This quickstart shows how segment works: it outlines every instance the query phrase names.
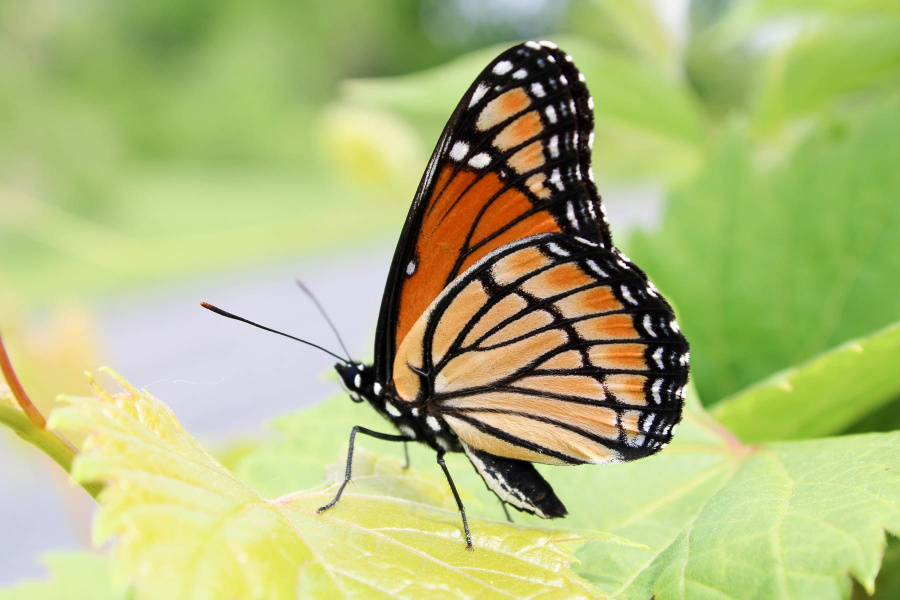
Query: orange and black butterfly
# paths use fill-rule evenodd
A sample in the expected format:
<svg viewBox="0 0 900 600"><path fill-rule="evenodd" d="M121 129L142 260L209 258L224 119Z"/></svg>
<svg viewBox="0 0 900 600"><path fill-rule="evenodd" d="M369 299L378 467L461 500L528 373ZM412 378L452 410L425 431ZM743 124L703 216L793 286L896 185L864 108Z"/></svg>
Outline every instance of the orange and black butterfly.
<svg viewBox="0 0 900 600"><path fill-rule="evenodd" d="M380 309L373 366L344 360L335 367L355 402L366 401L400 432L390 435L355 426L351 433L345 481L324 511L335 505L350 478L354 440L358 432L389 441L419 441L434 449L459 506L469 549L472 543L464 509L443 459L446 452L463 452L504 505L545 518L565 517L566 508L532 463L568 465L630 461L655 454L669 442L681 417L689 367L688 344L679 329L671 307L637 266L615 248L592 177L593 101L571 57L549 42L527 42L503 52L483 71L463 97L446 126L421 181L396 249Z"/></svg>

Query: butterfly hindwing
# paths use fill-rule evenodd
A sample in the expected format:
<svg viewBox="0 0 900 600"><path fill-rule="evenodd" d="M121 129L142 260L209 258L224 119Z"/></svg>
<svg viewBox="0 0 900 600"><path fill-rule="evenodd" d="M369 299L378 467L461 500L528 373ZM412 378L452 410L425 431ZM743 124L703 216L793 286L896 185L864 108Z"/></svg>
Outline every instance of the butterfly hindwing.
<svg viewBox="0 0 900 600"><path fill-rule="evenodd" d="M513 241L541 233L565 233L599 241L601 246L612 246L590 170L590 153L593 140L592 100L569 56L549 43L526 42L501 54L482 72L462 99L442 135L423 178L400 239L383 299L376 341L376 374L387 381L397 348L424 311L449 283L486 255Z"/></svg>
<svg viewBox="0 0 900 600"><path fill-rule="evenodd" d="M558 233L533 236L507 245L480 260L444 290L411 329L398 350L392 373L399 398L412 402L426 398L430 411L442 418L466 446L505 458L553 464L605 463L631 460L655 453L671 440L674 425L680 420L688 368L688 347L670 308L641 271L621 253L577 236Z"/></svg>

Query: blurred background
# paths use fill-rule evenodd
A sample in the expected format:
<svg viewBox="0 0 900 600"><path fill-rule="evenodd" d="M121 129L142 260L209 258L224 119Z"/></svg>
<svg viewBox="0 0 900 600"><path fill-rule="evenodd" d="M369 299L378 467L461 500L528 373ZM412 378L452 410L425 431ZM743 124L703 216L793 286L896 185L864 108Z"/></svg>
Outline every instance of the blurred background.
<svg viewBox="0 0 900 600"><path fill-rule="evenodd" d="M471 80L497 52L526 38L553 39L574 56L596 100L595 172L617 238L675 300L696 351L694 377L705 403L712 403L767 375L900 318L896 237L900 149L900 11L894 1L862 0L393 0L271 1L225 0L0 0L0 327L25 386L46 413L59 393L87 394L83 372L105 364L164 400L200 440L239 450L240 440L262 435L265 420L320 400L338 390L326 355L202 311L201 300L337 349L330 330L292 281L299 276L319 295L357 358L370 359L375 320L394 244L436 137ZM739 261L715 265L721 280L712 281L702 266L721 257L677 247L678 223L665 220L670 203L698 202L688 222L695 235L733 236L745 259L762 272L800 255L813 256L804 288L838 298L828 317L835 325L773 349L766 330L751 339L735 334L729 341L772 350L758 361L735 361L725 377L713 377L727 351L713 351L724 336L705 338L696 297L719 290ZM38 557L47 550L88 546L91 500L66 482L56 466L0 428L0 586L42 573ZM639 259L661 226L667 255L690 266L658 273ZM850 237L854 254L878 262L859 278L824 241ZM770 287L733 293L760 311L779 304L786 291ZM795 291L786 314L798 322L820 322L803 311L817 301ZM896 402L857 430L896 426ZM754 252L782 240L790 250L757 263ZM756 235L740 226L773 221L772 234ZM832 290L833 273L814 261L844 269Z"/></svg>

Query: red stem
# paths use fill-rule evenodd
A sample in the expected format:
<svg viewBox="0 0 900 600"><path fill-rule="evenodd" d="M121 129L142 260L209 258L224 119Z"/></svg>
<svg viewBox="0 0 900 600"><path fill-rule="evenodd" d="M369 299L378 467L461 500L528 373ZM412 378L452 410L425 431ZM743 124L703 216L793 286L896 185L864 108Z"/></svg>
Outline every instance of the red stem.
<svg viewBox="0 0 900 600"><path fill-rule="evenodd" d="M0 338L0 370L19 406L26 415L33 425L41 429L46 428L46 420L29 398L15 373L1 337Z"/></svg>

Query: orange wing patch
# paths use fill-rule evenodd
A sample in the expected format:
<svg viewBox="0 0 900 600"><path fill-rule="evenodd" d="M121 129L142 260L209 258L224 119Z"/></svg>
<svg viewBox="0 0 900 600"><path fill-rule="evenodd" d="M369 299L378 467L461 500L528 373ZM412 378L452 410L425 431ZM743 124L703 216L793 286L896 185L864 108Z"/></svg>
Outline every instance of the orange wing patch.
<svg viewBox="0 0 900 600"><path fill-rule="evenodd" d="M614 314L584 320L575 323L574 327L580 336L587 340L607 340L630 339L641 339L634 325L632 316L627 314Z"/></svg>
<svg viewBox="0 0 900 600"><path fill-rule="evenodd" d="M617 439L618 435L616 411L607 407L573 403L563 400L546 399L530 395L505 392L491 392L493 393L478 394L454 399L444 404L445 407L464 411L470 415L474 412L487 411L502 411L506 413L520 413L525 416L530 415L552 420L562 424L576 424L585 431L612 441ZM515 435L515 430L511 428L510 433ZM497 429L508 429L502 426Z"/></svg>
<svg viewBox="0 0 900 600"><path fill-rule="evenodd" d="M416 247L416 258L403 285L395 339L402 341L418 319L451 279L491 252L509 242L535 234L561 231L550 213L540 210L524 218L487 244L483 242L487 237L533 209L531 202L518 190L508 187L496 174L489 172L479 174L468 170L456 170L452 165L444 167L434 188L435 194L427 211ZM468 253L462 264L457 267L457 261L462 253ZM488 203L492 203L480 218L479 214ZM477 243L483 243L476 250L466 250L471 248ZM472 241L467 239L474 226Z"/></svg>
<svg viewBox="0 0 900 600"><path fill-rule="evenodd" d="M647 378L641 375L627 374L610 374L605 377L605 384L607 389L616 396L616 398L625 403L638 406L643 406L647 405L647 396L644 390Z"/></svg>
<svg viewBox="0 0 900 600"><path fill-rule="evenodd" d="M604 369L615 370L647 370L648 366L645 357L646 346L642 344L604 344L590 347L588 352L590 361L593 366Z"/></svg>
<svg viewBox="0 0 900 600"><path fill-rule="evenodd" d="M606 399L606 393L601 383L591 376L575 375L540 375L522 378L514 383L514 387L530 389L549 393L600 401Z"/></svg>
<svg viewBox="0 0 900 600"><path fill-rule="evenodd" d="M488 350L471 350L462 353L448 361L435 378L435 393L448 393L480 386L488 385L518 372L543 355L566 343L567 335L559 329L551 329L503 346Z"/></svg>
<svg viewBox="0 0 900 600"><path fill-rule="evenodd" d="M462 440L470 446L490 453L499 456L552 465L566 465L571 463L520 446L486 433L464 420L447 414L442 417L458 436Z"/></svg>
<svg viewBox="0 0 900 600"><path fill-rule="evenodd" d="M505 127L493 140L493 145L498 149L502 151L506 151L537 137L543 131L543 125L539 115L536 111L530 111L517 119Z"/></svg>
<svg viewBox="0 0 900 600"><path fill-rule="evenodd" d="M540 328L545 327L554 323L554 317L549 313L545 311L532 311L506 325L495 333L490 336L482 342L481 347L488 347L504 343L523 336L531 332Z"/></svg>
<svg viewBox="0 0 900 600"><path fill-rule="evenodd" d="M536 170L545 164L545 160L543 150L543 142L539 141L535 141L513 154L507 161L510 167L519 173L524 173Z"/></svg>
<svg viewBox="0 0 900 600"><path fill-rule="evenodd" d="M601 286L575 293L556 302L556 306L566 318L575 318L620 310L624 307L615 296L611 287L607 286Z"/></svg>
<svg viewBox="0 0 900 600"><path fill-rule="evenodd" d="M575 263L563 263L540 273L524 282L521 287L530 294L538 298L545 298L561 294L587 285L595 281L582 271Z"/></svg>
<svg viewBox="0 0 900 600"><path fill-rule="evenodd" d="M433 362L439 362L468 322L487 301L488 296L483 286L478 280L474 280L465 287L453 300L444 312L435 330L432 345Z"/></svg>
<svg viewBox="0 0 900 600"><path fill-rule="evenodd" d="M526 275L551 264L550 258L534 247L529 247L517 251L497 261L492 268L492 274L495 281L500 285L508 285Z"/></svg>
<svg viewBox="0 0 900 600"><path fill-rule="evenodd" d="M558 370L569 370L582 368L584 366L581 353L575 350L570 350L554 355L549 359L538 365L537 369Z"/></svg>
<svg viewBox="0 0 900 600"><path fill-rule="evenodd" d="M567 456L574 462L603 463L613 462L619 459L618 453L601 443L571 430L546 422L533 419L526 416L515 414L466 411L467 416L496 429ZM549 457L542 455L530 458L523 458L522 447L504 448L494 444L487 448L479 446L479 442L484 443L483 439L467 439L464 432L459 431L454 428L457 434L469 445L494 454L511 458L547 463Z"/></svg>
<svg viewBox="0 0 900 600"><path fill-rule="evenodd" d="M491 329L506 319L514 316L525 309L528 305L524 298L516 293L505 297L489 309L478 321L472 328L464 341L463 346L468 347Z"/></svg>
<svg viewBox="0 0 900 600"><path fill-rule="evenodd" d="M522 88L514 88L500 95L487 103L480 113L476 122L476 127L483 132L496 126L511 117L523 111L531 104L531 100L526 91Z"/></svg>

